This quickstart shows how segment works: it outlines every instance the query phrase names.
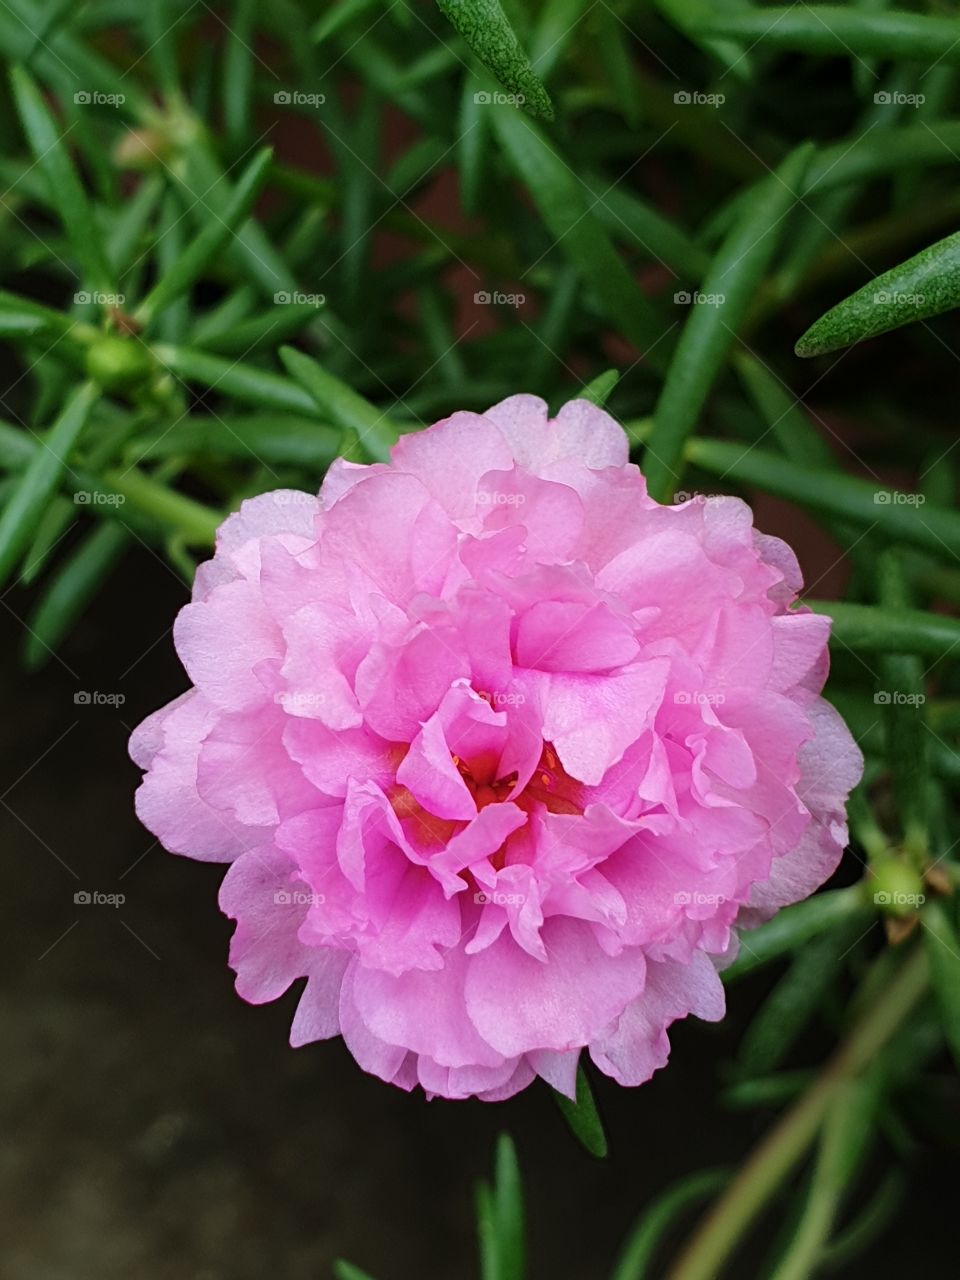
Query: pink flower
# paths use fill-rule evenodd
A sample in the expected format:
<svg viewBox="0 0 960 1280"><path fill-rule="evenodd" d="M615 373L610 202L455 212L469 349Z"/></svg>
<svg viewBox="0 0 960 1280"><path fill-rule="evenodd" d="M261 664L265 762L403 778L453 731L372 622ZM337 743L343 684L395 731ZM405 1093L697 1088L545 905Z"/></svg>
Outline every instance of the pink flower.
<svg viewBox="0 0 960 1280"><path fill-rule="evenodd" d="M716 968L734 955L737 925L752 924L816 889L835 869L846 841L844 800L861 775L861 757L840 717L819 695L827 670L828 619L793 607L802 577L787 545L753 531L749 508L737 499L696 498L670 508L650 500L619 425L592 404L573 400L551 421L540 399L516 395L481 415L463 412L397 443L390 465L333 464L318 497L282 490L249 500L220 527L216 556L198 569L193 598L176 619L175 644L195 687L138 727L130 750L147 772L136 798L141 819L170 851L232 864L221 887L221 908L238 922L230 952L240 994L254 1004L278 998L296 979L307 978L291 1028L293 1045L341 1034L361 1067L390 1082L449 1097L508 1098L538 1075L571 1096L580 1050L622 1084L641 1084L668 1059L667 1026L690 1013L719 1020L725 1006Z"/></svg>

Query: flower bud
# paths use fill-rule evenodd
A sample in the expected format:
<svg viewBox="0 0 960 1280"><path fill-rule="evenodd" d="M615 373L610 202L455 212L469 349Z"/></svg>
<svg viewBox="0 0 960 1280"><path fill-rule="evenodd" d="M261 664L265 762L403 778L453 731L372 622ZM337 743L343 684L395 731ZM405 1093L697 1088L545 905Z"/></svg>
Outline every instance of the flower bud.
<svg viewBox="0 0 960 1280"><path fill-rule="evenodd" d="M88 348L85 362L87 375L96 383L108 390L126 389L142 381L151 369L151 362L148 350L138 341L110 335L100 338Z"/></svg>
<svg viewBox="0 0 960 1280"><path fill-rule="evenodd" d="M924 885L919 874L903 856L892 855L881 859L873 864L870 884L874 903L882 912L895 916L902 917L914 914L925 900Z"/></svg>
<svg viewBox="0 0 960 1280"><path fill-rule="evenodd" d="M172 151L170 139L163 133L155 129L145 128L126 131L113 149L113 159L118 168L136 170L144 172L162 168L167 164Z"/></svg>

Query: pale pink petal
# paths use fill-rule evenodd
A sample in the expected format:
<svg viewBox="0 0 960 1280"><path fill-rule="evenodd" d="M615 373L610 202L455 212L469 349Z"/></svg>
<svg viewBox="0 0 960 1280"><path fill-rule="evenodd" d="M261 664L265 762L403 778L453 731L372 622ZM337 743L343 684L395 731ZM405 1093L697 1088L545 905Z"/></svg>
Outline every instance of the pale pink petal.
<svg viewBox="0 0 960 1280"><path fill-rule="evenodd" d="M223 912L237 922L230 949L230 963L237 974L237 992L251 1003L262 1003L275 999L286 991L292 982L306 973L311 965L311 953L299 940L298 931L307 910L307 887L298 877L296 868L287 855L275 849L266 847L243 854L229 869L220 889L220 905Z"/></svg>
<svg viewBox="0 0 960 1280"><path fill-rule="evenodd" d="M549 920L542 931L549 960L545 962L530 957L506 932L486 950L470 958L465 988L467 1013L483 1039L504 1055L515 1055L537 1049L569 1050L587 1044L613 1019L619 1016L642 985L646 962L641 948L629 948L616 957L605 956L597 947L589 925L558 917Z"/></svg>
<svg viewBox="0 0 960 1280"><path fill-rule="evenodd" d="M591 1046L591 1058L600 1069L624 1085L641 1085L667 1062L670 1047L666 1031L672 1022L691 1013L704 1020L717 1021L723 1017L725 1005L723 987L709 959L698 951L687 965L665 962L649 964L644 992L623 1012L613 1033L601 1038Z"/></svg>
<svg viewBox="0 0 960 1280"><path fill-rule="evenodd" d="M538 1050L527 1053L527 1059L537 1074L556 1090L573 1101L576 1101L576 1087L577 1071L580 1054L579 1048L563 1052L549 1050Z"/></svg>
<svg viewBox="0 0 960 1280"><path fill-rule="evenodd" d="M310 1042L332 1038L340 1034L340 995L344 972L350 958L349 952L331 948L314 948L310 963L311 967L291 1026L290 1043L295 1048Z"/></svg>
<svg viewBox="0 0 960 1280"><path fill-rule="evenodd" d="M546 739L552 743L568 773L591 786L599 783L607 769L619 761L628 747L648 728L663 695L669 665L661 658L642 662L610 675L555 675L550 677L549 692L542 698L545 709L543 729Z"/></svg>
<svg viewBox="0 0 960 1280"><path fill-rule="evenodd" d="M217 587L205 601L190 603L182 609L175 622L174 635L177 651L195 685L210 701L230 711L248 711L266 702L267 692L253 669L266 658L283 656L283 645L281 633L266 611L257 586L244 579Z"/></svg>
<svg viewBox="0 0 960 1280"><path fill-rule="evenodd" d="M502 1066L505 1056L483 1040L467 1015L464 999L464 985L471 962L461 952L451 951L442 969L431 971L411 971L397 976L362 968L355 969L354 997L358 1011L369 1030L386 1043L404 1045L418 1053L426 1054L439 1064L447 1067Z"/></svg>
<svg viewBox="0 0 960 1280"><path fill-rule="evenodd" d="M392 452L393 463L400 470L415 475L453 518L463 520L477 515L477 495L480 478L487 472L505 470L514 463L511 451L502 434L482 415L466 412L460 412L439 423L430 431L401 436Z"/></svg>
<svg viewBox="0 0 960 1280"><path fill-rule="evenodd" d="M204 740L218 723L221 713L201 695L194 693L191 697L179 699L167 709L162 724L163 739L136 794L136 810L139 818L169 852L187 854L200 860L229 862L245 850L264 844L268 835L267 828L252 828L235 819L230 813L214 808L198 794L198 761ZM153 739L157 731L154 724L147 735Z"/></svg>

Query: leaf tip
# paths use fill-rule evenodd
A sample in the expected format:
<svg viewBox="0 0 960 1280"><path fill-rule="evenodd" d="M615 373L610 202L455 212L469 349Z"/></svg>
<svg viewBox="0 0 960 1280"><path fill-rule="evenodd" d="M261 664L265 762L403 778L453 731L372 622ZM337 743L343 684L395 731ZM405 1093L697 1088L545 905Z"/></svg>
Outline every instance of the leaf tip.
<svg viewBox="0 0 960 1280"><path fill-rule="evenodd" d="M794 354L801 358L810 358L827 352L830 348L818 337L817 330L818 326L814 325L799 338L794 347Z"/></svg>

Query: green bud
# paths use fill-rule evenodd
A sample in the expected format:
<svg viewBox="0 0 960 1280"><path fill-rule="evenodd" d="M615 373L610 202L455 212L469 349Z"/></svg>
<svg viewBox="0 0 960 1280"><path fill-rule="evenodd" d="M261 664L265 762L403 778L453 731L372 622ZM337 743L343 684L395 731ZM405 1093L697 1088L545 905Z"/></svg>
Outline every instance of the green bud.
<svg viewBox="0 0 960 1280"><path fill-rule="evenodd" d="M913 915L925 902L924 883L917 871L903 857L889 856L879 860L872 865L872 874L869 882L874 904L884 913L899 917Z"/></svg>
<svg viewBox="0 0 960 1280"><path fill-rule="evenodd" d="M127 389L143 380L152 368L150 356L143 344L136 340L114 336L104 336L90 346L86 354L86 372L93 381L107 390Z"/></svg>
<svg viewBox="0 0 960 1280"><path fill-rule="evenodd" d="M131 169L145 172L165 168L172 151L171 143L168 137L156 129L145 128L125 131L113 149L113 161L120 169Z"/></svg>

